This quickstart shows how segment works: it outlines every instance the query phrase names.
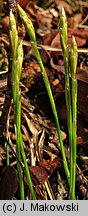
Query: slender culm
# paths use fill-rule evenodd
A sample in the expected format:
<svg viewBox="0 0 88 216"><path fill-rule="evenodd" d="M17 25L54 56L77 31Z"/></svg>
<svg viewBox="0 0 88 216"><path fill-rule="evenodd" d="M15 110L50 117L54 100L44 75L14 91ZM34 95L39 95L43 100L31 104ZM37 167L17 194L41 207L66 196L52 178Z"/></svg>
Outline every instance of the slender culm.
<svg viewBox="0 0 88 216"><path fill-rule="evenodd" d="M72 177L73 175L72 182L72 186L71 195L72 199L75 199L75 189L76 173L76 150L77 146L76 143L76 139L77 123L77 83L76 72L77 64L78 54L76 42L74 36L73 36L71 45L69 59L70 71L72 83L72 153L73 157L72 170Z"/></svg>

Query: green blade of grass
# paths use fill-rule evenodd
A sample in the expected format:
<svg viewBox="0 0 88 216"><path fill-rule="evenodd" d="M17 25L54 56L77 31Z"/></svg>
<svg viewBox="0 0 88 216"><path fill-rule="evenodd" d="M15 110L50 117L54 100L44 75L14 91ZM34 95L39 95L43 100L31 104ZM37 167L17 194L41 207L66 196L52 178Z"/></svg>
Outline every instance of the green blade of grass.
<svg viewBox="0 0 88 216"><path fill-rule="evenodd" d="M70 71L72 82L72 119L73 117L72 122L72 147L73 157L72 172L73 176L72 183L72 188L71 195L72 199L75 199L75 189L76 173L76 139L77 123L77 85L76 72L77 64L78 54L76 42L74 37L73 36L70 50L69 61L70 67Z"/></svg>
<svg viewBox="0 0 88 216"><path fill-rule="evenodd" d="M21 153L20 138L20 133L21 127L20 129L21 125L21 93L19 89L19 95L17 95L16 107L17 111L16 118L16 152L18 159L19 157L19 161L17 159L17 163L18 175L19 178L20 184L20 192L21 200L24 200L25 199L24 190L23 174L23 171L21 165L19 162L20 161L21 163L22 158L21 160Z"/></svg>

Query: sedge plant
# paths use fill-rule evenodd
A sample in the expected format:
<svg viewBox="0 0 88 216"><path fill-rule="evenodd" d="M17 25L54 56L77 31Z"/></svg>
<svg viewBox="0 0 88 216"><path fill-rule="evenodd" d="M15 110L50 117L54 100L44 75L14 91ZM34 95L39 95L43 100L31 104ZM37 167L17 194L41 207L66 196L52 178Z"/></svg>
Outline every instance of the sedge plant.
<svg viewBox="0 0 88 216"><path fill-rule="evenodd" d="M49 80L42 61L39 51L37 47L35 31L33 25L31 21L27 16L24 10L17 4L17 8L20 16L23 21L31 40L31 45L33 49L35 55L40 67L42 74L51 105L56 125L62 154L63 162L64 167L68 182L69 186L70 195L70 199L75 199L75 189L76 169L76 127L77 107L77 85L76 76L77 56L77 48L76 43L74 37L73 37L71 46L70 50L68 49L67 42L68 39L67 34L67 23L64 9L61 10L60 25L60 38L63 54L64 61L65 75L65 94L67 111L68 129L69 138L70 154L70 171L69 168L68 163L66 157L66 155L62 139L59 121L57 112L54 99L53 96ZM72 95L71 93L70 80L70 76L71 74L72 86ZM75 82L74 80L75 77Z"/></svg>
<svg viewBox="0 0 88 216"><path fill-rule="evenodd" d="M69 138L70 156L70 197L71 199L75 199L75 190L76 172L76 127L77 121L76 123L77 117L77 82L76 75L77 59L78 55L76 42L74 36L72 39L71 46L69 49L67 43L68 39L67 34L67 22L65 13L64 8L61 9L60 24L60 38L63 55L65 72L65 95L67 112L67 116L68 130Z"/></svg>
<svg viewBox="0 0 88 216"><path fill-rule="evenodd" d="M21 162L21 156L19 140L19 130L17 130L17 129L19 126L18 120L19 122L18 116L19 114L17 110L18 106L18 101L19 89L19 85L17 70L18 51L18 34L16 26L16 22L13 14L11 10L10 15L10 37L12 49L13 56L12 69L12 85L13 95L14 109L15 123L16 127L16 137L17 135L16 142L16 152L17 156ZM23 178L22 169L20 165L18 159L17 161L17 165L18 173L20 188L20 193L21 199L24 199L24 187ZM22 56L21 58L21 64L22 62Z"/></svg>
<svg viewBox="0 0 88 216"><path fill-rule="evenodd" d="M21 199L25 199L24 190L23 172L21 165L21 161L23 160L24 165L25 173L30 191L31 193L32 199L35 200L36 198L35 192L34 191L30 174L28 166L24 149L24 143L22 138L21 127L21 96L20 81L22 69L23 55L22 41L19 41L15 18L11 10L10 12L10 36L12 51L13 56L12 69L12 89L13 93L14 111L15 120L16 138L16 145L17 161L17 165L18 173L20 188L20 193Z"/></svg>
<svg viewBox="0 0 88 216"><path fill-rule="evenodd" d="M65 12L63 8L62 8L61 12L60 21L60 41L62 49L64 62L65 76L65 98L66 102L67 116L67 122L68 128L69 140L70 146L69 144L70 150L70 192L72 189L72 162L73 158L72 151L72 114L71 103L70 86L69 68L69 50L67 45L68 41L67 24L67 22Z"/></svg>
<svg viewBox="0 0 88 216"><path fill-rule="evenodd" d="M35 55L40 67L42 74L46 89L48 94L52 109L56 125L59 139L62 155L64 167L68 182L70 185L70 173L68 168L68 164L67 161L64 147L61 133L59 121L57 112L54 99L53 96L50 84L48 77L43 64L39 51L37 47L35 32L33 25L31 21L27 16L24 10L17 4L17 8L20 16L23 21L29 35L31 40L31 45L33 49Z"/></svg>

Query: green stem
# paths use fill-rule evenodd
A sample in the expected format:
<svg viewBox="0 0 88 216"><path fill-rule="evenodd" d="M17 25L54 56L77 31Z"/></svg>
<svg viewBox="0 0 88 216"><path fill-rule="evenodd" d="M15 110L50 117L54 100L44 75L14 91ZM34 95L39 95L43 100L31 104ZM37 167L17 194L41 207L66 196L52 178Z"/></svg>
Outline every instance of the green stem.
<svg viewBox="0 0 88 216"><path fill-rule="evenodd" d="M24 164L26 176L28 184L32 197L33 200L36 200L36 198L33 187L31 178L28 166L26 159L26 156L24 150L24 144L22 139L21 128L21 93L19 89L18 90L16 106L16 120L17 136L17 155L20 161L21 159L21 154L22 156L22 157ZM19 160L17 163L18 167L18 171L19 175L20 185L21 199L24 199L24 187L22 179L23 180L21 165L20 167Z"/></svg>
<svg viewBox="0 0 88 216"><path fill-rule="evenodd" d="M10 165L9 154L9 147L7 141L6 144L6 156L7 166Z"/></svg>
<svg viewBox="0 0 88 216"><path fill-rule="evenodd" d="M73 180L72 172L73 162L72 147L72 115L71 100L70 86L69 71L69 62L68 64L69 60L69 56L68 49L66 49L65 51L64 49L63 56L64 61L65 75L65 97L66 103L67 117L68 133L69 137L69 141L70 155L70 185L69 183L70 190L70 194L72 190L72 178Z"/></svg>
<svg viewBox="0 0 88 216"><path fill-rule="evenodd" d="M21 153L20 138L21 123L21 95L18 95L19 91L20 93L19 89L19 85L18 87L17 98L16 105L15 109L16 108L15 112L16 122L16 134L17 132L16 136L17 134L16 143L16 148L17 158L19 158L19 160L17 160L17 166L19 179L20 187L20 192L21 200L24 200L24 186L23 177L23 173L22 168L19 162L21 162Z"/></svg>
<svg viewBox="0 0 88 216"><path fill-rule="evenodd" d="M17 79L17 54L13 56L12 72L12 84L13 94L14 108L14 112L16 127L16 149L17 157L19 160L19 161L17 160L17 165L18 173L20 188L20 192L21 200L24 200L24 188L23 175L21 165L19 163L21 160L20 139L19 135L21 124L21 116L20 118L21 112L21 102L19 96L19 83Z"/></svg>
<svg viewBox="0 0 88 216"><path fill-rule="evenodd" d="M77 125L76 127L77 121L77 83L76 74L77 62L78 54L76 42L74 36L72 37L72 41L69 53L69 61L70 71L72 82L72 161L73 159L72 164L72 188L70 195L71 199L75 200L75 192L76 176L76 135Z"/></svg>
<svg viewBox="0 0 88 216"><path fill-rule="evenodd" d="M19 44L18 37L18 32L16 27L16 23L14 15L11 10L10 13L10 38L12 47L13 55L12 72L12 84L13 96L14 108L14 112L16 128L16 145L17 157L19 160L17 160L18 176L19 176L20 188L21 199L24 199L24 187L23 176L22 169L20 165L19 161L20 161L21 162L21 154L23 159L26 175L31 194L33 199L37 199L36 198L33 188L31 178L28 167L26 159L26 156L24 150L24 144L22 139L21 128L21 93L19 85L21 76L22 68L23 57L22 40ZM31 22L29 22L29 27L31 24ZM36 35L32 34L33 37ZM32 30L33 32L33 28L32 26Z"/></svg>
<svg viewBox="0 0 88 216"><path fill-rule="evenodd" d="M72 141L73 151L72 149L73 153L73 166L72 168L73 172L72 170L73 175L72 186L72 192L71 197L74 201L75 197L75 188L76 174L76 137L77 125L76 127L77 123L77 82L76 78L74 78L76 79L72 78L72 106L73 118L72 133Z"/></svg>
<svg viewBox="0 0 88 216"><path fill-rule="evenodd" d="M24 164L25 168L25 172L28 184L32 197L33 200L36 200L36 196L34 191L31 178L28 166L26 159L26 156L24 150L24 144L22 139L22 135L20 131L20 140L21 152Z"/></svg>
<svg viewBox="0 0 88 216"><path fill-rule="evenodd" d="M52 93L52 90L51 89L49 80L44 67L40 54L37 47L36 43L32 42L31 45L32 43L32 47L35 54L37 60L41 69L41 70L43 77L43 78L47 91L51 105L54 116L57 129L59 139L61 150L63 161L65 171L68 181L69 185L70 183L70 175L68 167L67 158L66 160L66 155L63 144L61 132L59 122L56 108L54 100Z"/></svg>

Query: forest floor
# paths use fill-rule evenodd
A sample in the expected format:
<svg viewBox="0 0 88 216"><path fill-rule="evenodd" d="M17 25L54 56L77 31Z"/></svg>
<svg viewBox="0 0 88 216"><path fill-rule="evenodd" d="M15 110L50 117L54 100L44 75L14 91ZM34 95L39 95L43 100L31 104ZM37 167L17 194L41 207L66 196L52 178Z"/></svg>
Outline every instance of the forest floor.
<svg viewBox="0 0 88 216"><path fill-rule="evenodd" d="M35 28L37 43L47 74L49 78L56 105L65 149L68 161L69 163L69 144L68 140L67 117L65 101L64 72L63 56L61 51L59 30L60 8L64 8L66 13L68 26L68 47L74 34L77 43L78 51L77 78L78 84L78 96L77 129L77 166L76 189L76 197L81 200L88 200L88 1L64 1L52 0L44 1L34 0L24 1L20 0L19 2L21 7L25 10L28 16L31 20ZM18 20L18 26L19 38L23 39L24 58L22 74L20 86L22 91L22 133L25 146L25 150L34 187L37 195L37 199L53 199L60 200L69 199L68 192L68 185L64 169L63 164L56 126L54 120L52 111L40 69L30 44L30 38L19 18ZM9 8L8 1L3 0L1 15L0 32L0 192L1 190L0 199L10 199L13 195L16 199L20 199L19 188L14 171L10 172L11 166L17 171L16 156L16 136L14 124L14 117L11 84L11 70L9 69L10 53L9 30ZM26 199L30 199L30 195L25 175L24 174L25 194ZM9 160L7 157L7 151L9 148ZM8 190L7 187L7 181L8 183ZM10 187L14 188L13 191ZM9 170L7 167L9 164ZM13 178L15 179L13 183Z"/></svg>

